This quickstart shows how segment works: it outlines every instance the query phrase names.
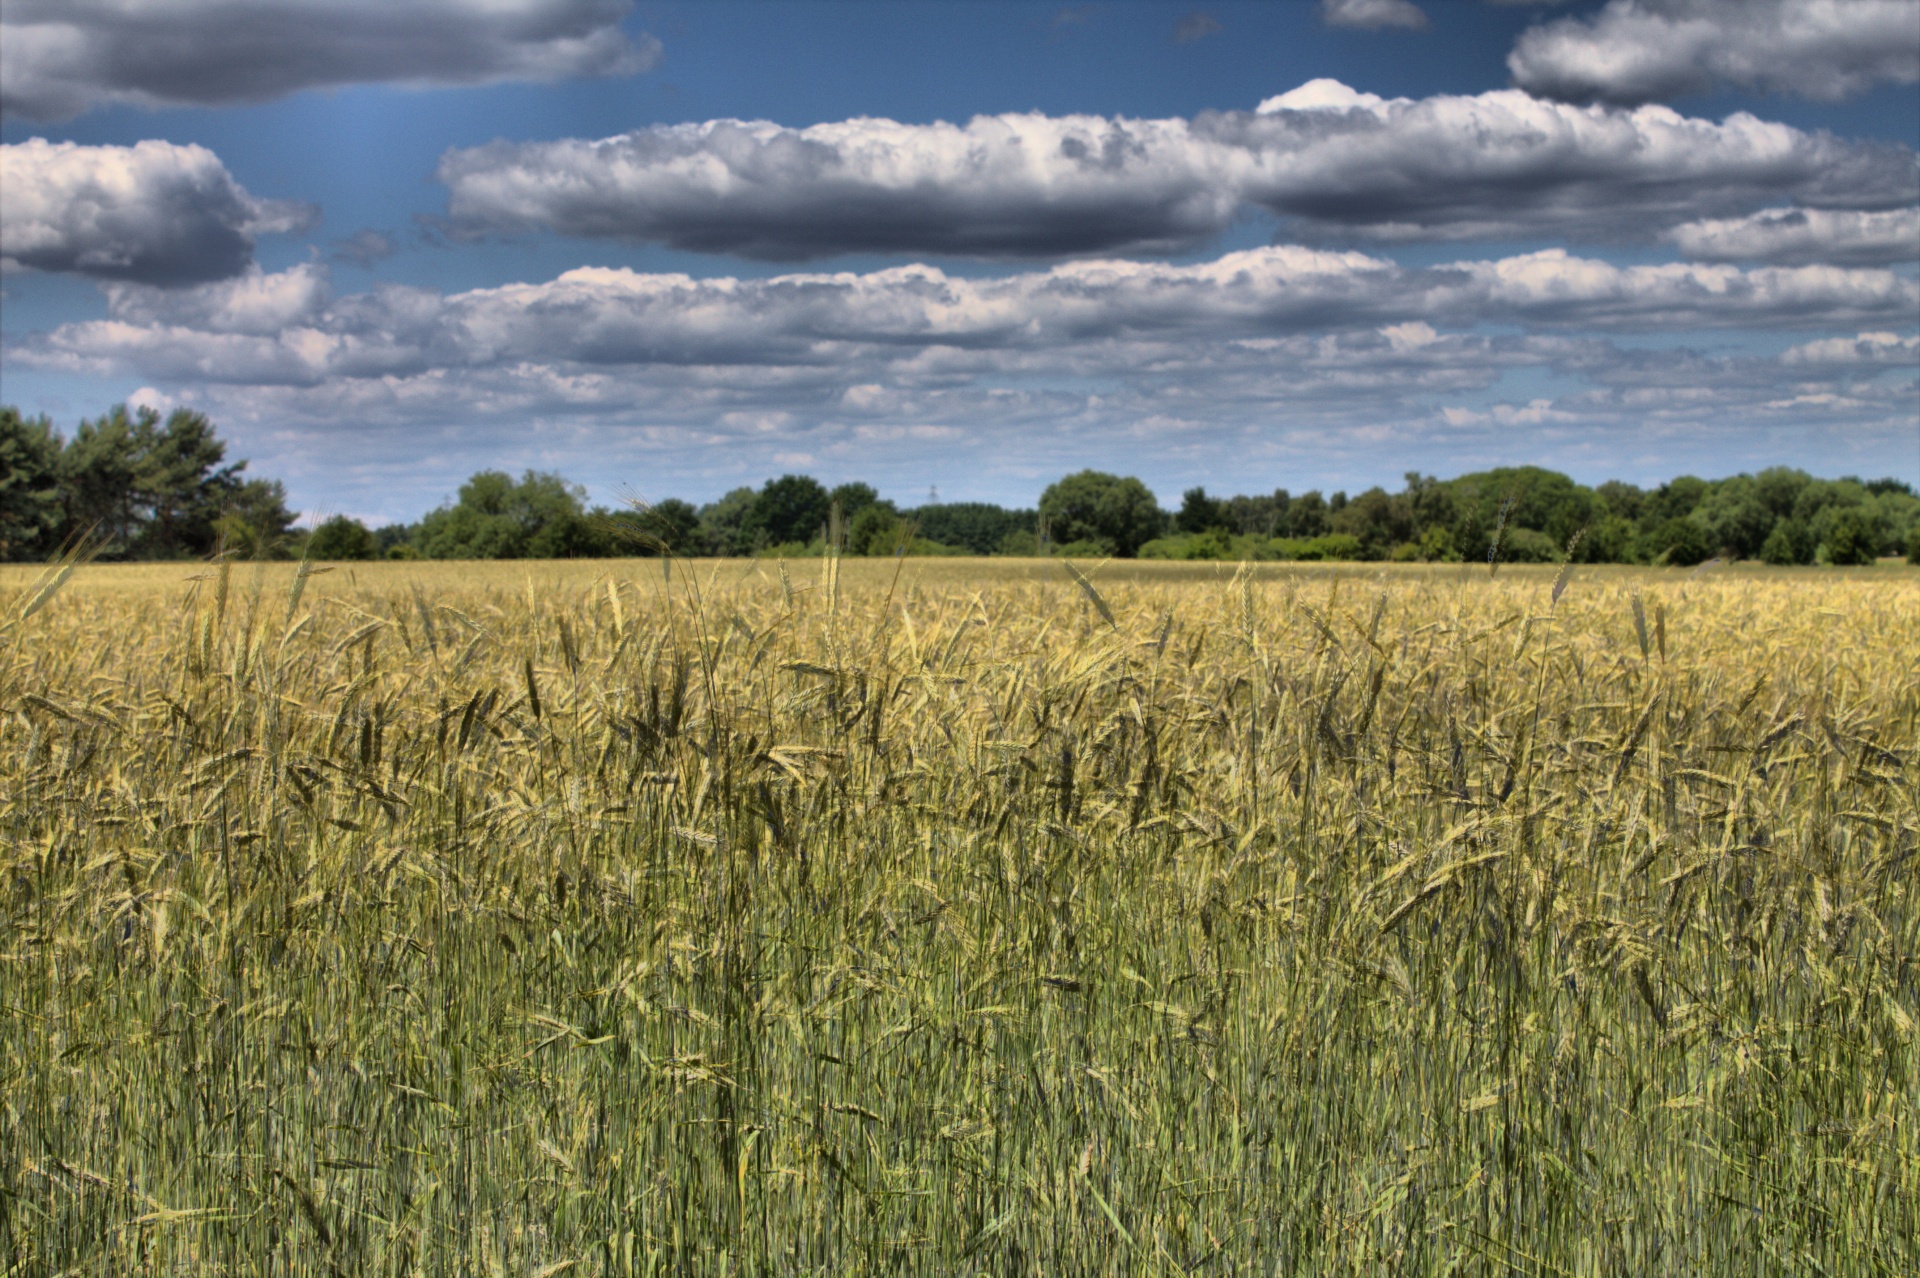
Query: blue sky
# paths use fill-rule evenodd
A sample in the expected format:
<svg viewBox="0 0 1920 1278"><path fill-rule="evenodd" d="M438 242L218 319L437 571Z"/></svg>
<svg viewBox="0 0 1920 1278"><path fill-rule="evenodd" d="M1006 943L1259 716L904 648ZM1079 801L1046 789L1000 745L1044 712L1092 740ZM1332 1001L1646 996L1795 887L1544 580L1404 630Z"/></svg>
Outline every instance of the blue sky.
<svg viewBox="0 0 1920 1278"><path fill-rule="evenodd" d="M1920 0L1609 0L1591 3L1371 0L1228 3L625 3L621 0L260 0L14 1L0 33L1 399L68 428L117 401L198 407L304 510L413 519L480 467L557 469L608 501L624 490L702 500L788 470L873 482L889 496L1031 502L1048 480L1085 465L1142 476L1167 503L1196 482L1219 492L1396 485L1402 473L1528 463L1642 482L1779 465L1920 478Z"/></svg>

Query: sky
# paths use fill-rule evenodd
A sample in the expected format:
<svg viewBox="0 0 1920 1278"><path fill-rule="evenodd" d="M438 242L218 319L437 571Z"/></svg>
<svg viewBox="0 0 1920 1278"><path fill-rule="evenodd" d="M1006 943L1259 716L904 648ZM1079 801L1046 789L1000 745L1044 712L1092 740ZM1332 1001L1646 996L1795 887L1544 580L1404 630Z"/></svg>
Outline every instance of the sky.
<svg viewBox="0 0 1920 1278"><path fill-rule="evenodd" d="M888 498L1032 504L1051 480L1084 467L1140 476L1169 507L1194 484L1217 494L1400 487L1403 476L1537 463L1589 482L1725 475L1774 465L1920 481L1920 0L1264 0L1258 3L503 0L9 0L0 21L0 400L68 431L117 403L205 411L251 473L280 479L306 515L415 520L478 469L559 471L608 504L627 494L703 501L786 472L873 483Z"/></svg>

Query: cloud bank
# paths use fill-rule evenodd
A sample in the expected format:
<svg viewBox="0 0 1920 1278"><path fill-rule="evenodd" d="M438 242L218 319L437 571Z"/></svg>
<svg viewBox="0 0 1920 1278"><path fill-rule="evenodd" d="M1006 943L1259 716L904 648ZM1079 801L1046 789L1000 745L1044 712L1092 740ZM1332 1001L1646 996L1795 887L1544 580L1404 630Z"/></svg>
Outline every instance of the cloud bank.
<svg viewBox="0 0 1920 1278"><path fill-rule="evenodd" d="M1021 372L1124 375L1140 368L1145 346L1163 363L1211 359L1224 344L1377 329L1411 349L1438 325L1521 324L1547 329L1624 331L1888 326L1920 320L1920 282L1889 271L1673 264L1623 267L1552 251L1415 270L1359 253L1284 246L1233 253L1193 266L1094 260L990 280L955 278L924 264L871 272L708 279L585 267L543 282L442 294L397 286L334 299L323 268L311 264L174 293L126 284L108 287L110 319L68 324L16 344L9 356L37 366L162 378L315 385L332 380L539 366L813 368L826 377L882 380L960 366L989 379Z"/></svg>
<svg viewBox="0 0 1920 1278"><path fill-rule="evenodd" d="M1880 83L1912 84L1920 80L1920 7L1911 0L1612 0L1592 18L1568 17L1524 32L1507 60L1516 85L1538 95L1569 100L1638 104L1726 86L1790 93L1818 100L1838 100Z"/></svg>
<svg viewBox="0 0 1920 1278"><path fill-rule="evenodd" d="M255 235L303 231L318 214L310 205L256 198L235 182L218 157L204 147L146 140L131 147L89 146L33 140L0 148L0 182L6 193L0 204L0 265L8 270L31 269L160 286L188 285L238 276L252 265Z"/></svg>
<svg viewBox="0 0 1920 1278"><path fill-rule="evenodd" d="M59 120L114 102L148 107L267 101L302 89L379 82L413 85L457 85L629 74L657 65L662 47L651 35L632 40L618 28L632 0L182 0L8 0L0 27L0 115Z"/></svg>
<svg viewBox="0 0 1920 1278"><path fill-rule="evenodd" d="M1008 114L922 125L864 117L794 129L763 121L721 120L644 129L605 139L505 143L448 151L438 166L453 227L469 236L547 228L569 236L664 244L679 249L783 261L872 252L1019 258L1191 250L1253 207L1289 220L1295 238L1357 237L1386 241L1541 238L1645 238L1661 225L1744 213L1786 201L1813 208L1873 209L1912 203L1916 173L1910 148L1845 140L1737 113L1716 124L1652 105L1631 111L1543 101L1515 91L1386 100L1323 78L1261 103L1259 109L1168 119Z"/></svg>
<svg viewBox="0 0 1920 1278"><path fill-rule="evenodd" d="M1784 263L1828 263L1838 265L1889 265L1920 260L1920 206L1874 212L1792 209L1772 209L1734 219L1703 219L1672 227L1663 237L1692 259L1714 261L1762 261Z"/></svg>
<svg viewBox="0 0 1920 1278"><path fill-rule="evenodd" d="M1620 267L1555 251L1413 269L1367 254L1278 245L1191 265L1087 260L995 279L960 279L930 266L717 279L584 267L549 280L445 294L395 284L337 297L320 263L177 290L107 284L109 317L22 337L4 352L10 366L137 379L216 415L263 465L290 467L373 502L451 486L479 464L557 468L640 484L721 488L798 465L910 488L935 473L966 473L978 496L1017 490L1120 449L1157 474L1275 473L1281 483L1289 458L1373 473L1383 448L1426 469L1498 463L1526 436L1528 452L1617 472L1624 442L1684 454L1745 449L1818 426L1831 457L1871 457L1911 431L1920 282L1889 270L1689 264ZM1715 329L1742 340L1755 329L1832 333L1771 356L1617 344L1610 337ZM1524 394L1502 393L1515 374L1532 383Z"/></svg>

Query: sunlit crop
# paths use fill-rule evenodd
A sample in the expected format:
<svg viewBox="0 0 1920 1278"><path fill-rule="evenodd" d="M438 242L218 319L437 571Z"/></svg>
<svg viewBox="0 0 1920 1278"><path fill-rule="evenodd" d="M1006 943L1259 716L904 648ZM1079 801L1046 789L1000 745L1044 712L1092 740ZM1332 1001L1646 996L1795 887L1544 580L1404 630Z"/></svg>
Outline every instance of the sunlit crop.
<svg viewBox="0 0 1920 1278"><path fill-rule="evenodd" d="M0 676L0 1254L8 1274L1910 1274L1920 1233L1920 577L1909 570L1656 572L1195 566L834 561L654 563L85 568L22 620L31 574L9 574Z"/></svg>

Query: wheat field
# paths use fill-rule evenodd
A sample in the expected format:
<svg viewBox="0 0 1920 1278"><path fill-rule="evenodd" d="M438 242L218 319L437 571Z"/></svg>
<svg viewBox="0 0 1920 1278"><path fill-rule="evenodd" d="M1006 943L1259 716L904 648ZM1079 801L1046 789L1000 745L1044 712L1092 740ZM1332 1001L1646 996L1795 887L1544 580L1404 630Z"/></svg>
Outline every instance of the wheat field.
<svg viewBox="0 0 1920 1278"><path fill-rule="evenodd" d="M1920 859L1920 574L1911 569L1669 572L1418 567L744 562L82 568L52 596L11 572L0 686L0 1256L6 1274L1907 1274L1920 1250Z"/></svg>

